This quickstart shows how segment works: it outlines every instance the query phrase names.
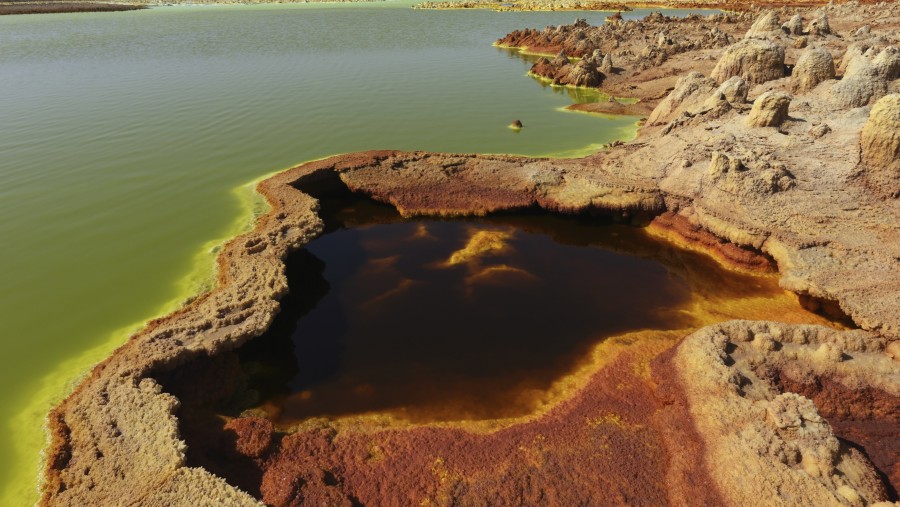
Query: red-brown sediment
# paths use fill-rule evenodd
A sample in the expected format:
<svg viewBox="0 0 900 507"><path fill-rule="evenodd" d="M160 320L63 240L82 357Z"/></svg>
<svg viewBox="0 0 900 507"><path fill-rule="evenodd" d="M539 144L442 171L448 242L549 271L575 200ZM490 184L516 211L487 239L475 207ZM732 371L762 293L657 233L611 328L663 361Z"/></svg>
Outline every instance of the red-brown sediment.
<svg viewBox="0 0 900 507"><path fill-rule="evenodd" d="M705 443L699 434L685 394L684 387L677 374L672 360L677 348L672 347L655 358L652 363L652 379L655 386L654 394L661 407L654 414L652 421L658 428L664 428L667 436L664 440L669 458L667 474L668 500L670 505L688 505L694 502L695 497L701 505L721 505L725 504L715 482L709 475Z"/></svg>

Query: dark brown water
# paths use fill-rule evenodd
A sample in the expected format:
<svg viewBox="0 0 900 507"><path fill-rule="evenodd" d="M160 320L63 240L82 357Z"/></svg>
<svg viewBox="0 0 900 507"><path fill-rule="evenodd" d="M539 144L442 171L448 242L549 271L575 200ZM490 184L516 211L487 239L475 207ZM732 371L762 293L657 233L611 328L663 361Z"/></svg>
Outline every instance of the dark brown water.
<svg viewBox="0 0 900 507"><path fill-rule="evenodd" d="M370 413L388 413L415 421L484 419L523 415L532 411L538 394L583 363L591 346L610 336L643 329L680 329L697 324L685 308L698 292L714 292L721 297L767 291L759 279L727 272L696 254L679 250L650 238L639 228L605 224L588 217L570 218L534 213L465 220L401 220L391 208L360 200L337 209L328 221L331 230L288 259L292 295L282 302L283 311L269 332L240 351L250 386L263 394L262 407L282 426L318 416L332 417Z"/></svg>

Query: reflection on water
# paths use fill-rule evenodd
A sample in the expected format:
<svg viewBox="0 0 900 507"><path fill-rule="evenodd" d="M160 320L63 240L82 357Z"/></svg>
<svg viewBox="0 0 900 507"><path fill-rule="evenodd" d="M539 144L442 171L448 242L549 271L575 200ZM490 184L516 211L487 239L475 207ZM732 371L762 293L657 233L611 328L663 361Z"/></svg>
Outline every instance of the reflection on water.
<svg viewBox="0 0 900 507"><path fill-rule="evenodd" d="M592 345L610 336L641 329L682 329L698 325L696 317L686 310L694 299L764 296L774 290L770 280L727 272L701 256L665 245L636 228L598 223L599 219L530 213L463 220L403 220L389 207L358 199L338 210L330 219L331 230L288 259L291 294L282 304L283 311L269 332L239 351L252 388L263 393L262 409L283 426L317 416L333 417L377 412L417 421L450 421L522 416L534 410L538 394L583 363Z"/></svg>

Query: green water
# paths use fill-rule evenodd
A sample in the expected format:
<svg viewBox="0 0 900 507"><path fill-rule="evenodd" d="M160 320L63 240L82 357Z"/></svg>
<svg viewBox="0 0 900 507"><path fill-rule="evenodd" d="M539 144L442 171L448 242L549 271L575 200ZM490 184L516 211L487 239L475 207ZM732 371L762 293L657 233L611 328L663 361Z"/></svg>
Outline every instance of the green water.
<svg viewBox="0 0 900 507"><path fill-rule="evenodd" d="M171 309L209 282L215 244L247 227L255 207L251 182L298 162L366 148L576 156L613 140L633 135L634 118L604 118L560 111L573 101L593 100L592 95L544 87L526 76L530 59L490 44L513 29L573 22L576 13L498 13L487 11L419 11L402 2L382 4L202 7L171 7L121 13L8 16L0 17L0 339L3 346L0 400L0 505L24 505L35 500L43 416L88 369L148 319ZM593 23L601 23L605 13L578 13ZM505 128L515 118L526 124L521 133Z"/></svg>

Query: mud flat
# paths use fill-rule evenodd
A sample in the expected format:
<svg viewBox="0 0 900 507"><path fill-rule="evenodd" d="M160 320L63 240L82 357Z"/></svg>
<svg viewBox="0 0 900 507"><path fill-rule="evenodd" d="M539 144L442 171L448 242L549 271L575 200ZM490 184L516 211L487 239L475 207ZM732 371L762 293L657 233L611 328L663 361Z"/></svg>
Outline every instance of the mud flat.
<svg viewBox="0 0 900 507"><path fill-rule="evenodd" d="M257 188L272 207L252 231L229 242L220 253L218 287L172 315L152 322L100 365L48 416L52 441L47 454L42 504L83 505L126 502L155 505L222 503L292 505L307 503L482 503L753 504L763 497L772 504L862 505L895 499L899 478L896 437L900 416L900 188L899 3L875 6L841 5L814 11L761 11L753 19L696 18L663 33L635 24L614 39L631 37L657 55L653 59L604 49L602 34L574 75L600 76L595 86L604 87L607 54L634 97L658 100L636 140L579 160L396 152L357 153L305 164L264 180ZM318 201L307 190L321 185L342 187L392 205L404 216L472 216L534 207L557 213L594 213L648 227L650 232L707 253L729 267L752 271L777 269L779 283L808 308L848 323L853 329L798 323L778 308L763 320L718 322L689 333L663 331L608 340L594 350L591 363L550 407L524 419L483 425L398 425L375 418L346 425L320 418L286 431L251 413L204 422L210 442L190 437L192 407L215 405L235 387L233 351L268 330L288 289L284 260L325 230ZM580 24L558 29L561 46L591 38L597 28ZM203 448L215 450L209 463L199 464L188 455ZM711 46L692 42L720 32L731 39ZM569 60L555 67L553 78L573 75Z"/></svg>

